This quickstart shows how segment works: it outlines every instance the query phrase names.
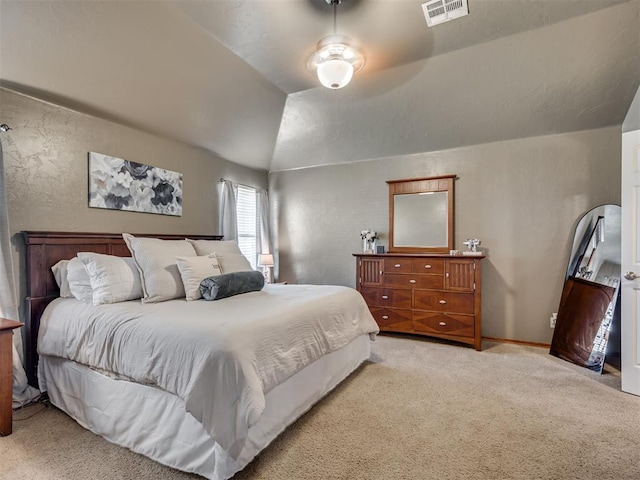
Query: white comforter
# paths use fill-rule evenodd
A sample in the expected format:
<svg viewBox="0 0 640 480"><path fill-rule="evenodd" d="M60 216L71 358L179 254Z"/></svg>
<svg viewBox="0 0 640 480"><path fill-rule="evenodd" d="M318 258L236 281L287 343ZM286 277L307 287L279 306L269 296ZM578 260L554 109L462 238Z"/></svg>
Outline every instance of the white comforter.
<svg viewBox="0 0 640 480"><path fill-rule="evenodd" d="M249 427L255 423L264 410L266 393L295 373L326 354L342 348L360 335L378 333L378 327L360 294L353 289L335 286L287 285L267 285L263 290L212 302L179 300L143 305L137 301L95 307L72 299L56 299L47 309L42 317L38 346L39 354L65 358L142 383L157 386L182 398L189 412L200 421L215 441L237 459L244 445Z"/></svg>

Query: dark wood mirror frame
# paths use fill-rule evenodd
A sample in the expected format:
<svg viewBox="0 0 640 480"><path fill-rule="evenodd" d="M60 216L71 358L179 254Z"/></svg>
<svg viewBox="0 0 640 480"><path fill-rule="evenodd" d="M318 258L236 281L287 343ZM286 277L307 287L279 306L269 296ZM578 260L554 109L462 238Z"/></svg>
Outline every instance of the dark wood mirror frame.
<svg viewBox="0 0 640 480"><path fill-rule="evenodd" d="M412 179L392 180L387 181L389 188L389 252L394 253L419 253L423 252L436 253L448 253L454 249L454 181L457 175L447 175ZM447 245L402 246L396 246L394 238L394 223L395 207L394 200L396 195L429 193L432 192L447 192ZM426 217L424 221L429 221Z"/></svg>

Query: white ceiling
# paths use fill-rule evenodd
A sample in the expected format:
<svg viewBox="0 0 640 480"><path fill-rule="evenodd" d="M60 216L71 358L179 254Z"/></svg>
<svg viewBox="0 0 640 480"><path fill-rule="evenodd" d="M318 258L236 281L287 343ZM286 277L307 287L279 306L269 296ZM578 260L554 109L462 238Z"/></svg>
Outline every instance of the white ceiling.
<svg viewBox="0 0 640 480"><path fill-rule="evenodd" d="M534 29L625 2L625 0L469 0L471 15L432 29L427 27L421 7L424 0L344 0L337 8L337 33L349 36L366 54L367 62L362 74L377 72L528 30ZM265 0L259 1L217 0L213 1L179 1L174 4L191 19L224 44L286 93L291 93L317 87L317 82L306 68L306 59L314 50L319 39L333 32L333 8L324 0Z"/></svg>
<svg viewBox="0 0 640 480"><path fill-rule="evenodd" d="M255 168L272 170L376 158L535 135L587 129L621 122L637 88L640 75L640 0L469 0L469 16L428 29L418 0L346 0L338 7L337 30L360 44L368 62L349 86L337 92L320 88L305 64L317 41L332 30L333 10L324 0L69 1L0 0L0 81L3 86L209 150L226 159Z"/></svg>

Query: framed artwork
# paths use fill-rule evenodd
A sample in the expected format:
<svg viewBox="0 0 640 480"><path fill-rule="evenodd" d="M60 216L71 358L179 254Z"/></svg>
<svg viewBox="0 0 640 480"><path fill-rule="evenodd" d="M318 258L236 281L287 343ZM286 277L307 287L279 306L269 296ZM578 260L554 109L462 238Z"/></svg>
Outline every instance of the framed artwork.
<svg viewBox="0 0 640 480"><path fill-rule="evenodd" d="M164 169L94 152L89 152L89 207L177 216L182 216L182 174Z"/></svg>

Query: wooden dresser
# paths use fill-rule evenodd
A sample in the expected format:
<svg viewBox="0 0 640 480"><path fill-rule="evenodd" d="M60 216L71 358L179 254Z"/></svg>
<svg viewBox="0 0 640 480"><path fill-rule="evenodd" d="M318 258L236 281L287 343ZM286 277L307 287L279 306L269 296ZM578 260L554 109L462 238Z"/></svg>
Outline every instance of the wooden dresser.
<svg viewBox="0 0 640 480"><path fill-rule="evenodd" d="M363 296L382 331L410 333L442 338L473 345L476 350L481 350L481 261L484 256L454 256L439 254L417 254L392 253L379 255L363 254L353 254L357 259L356 281L358 290Z"/></svg>
<svg viewBox="0 0 640 480"><path fill-rule="evenodd" d="M9 436L12 432L12 397L13 375L13 330L21 327L23 324L16 321L0 318L0 436Z"/></svg>

